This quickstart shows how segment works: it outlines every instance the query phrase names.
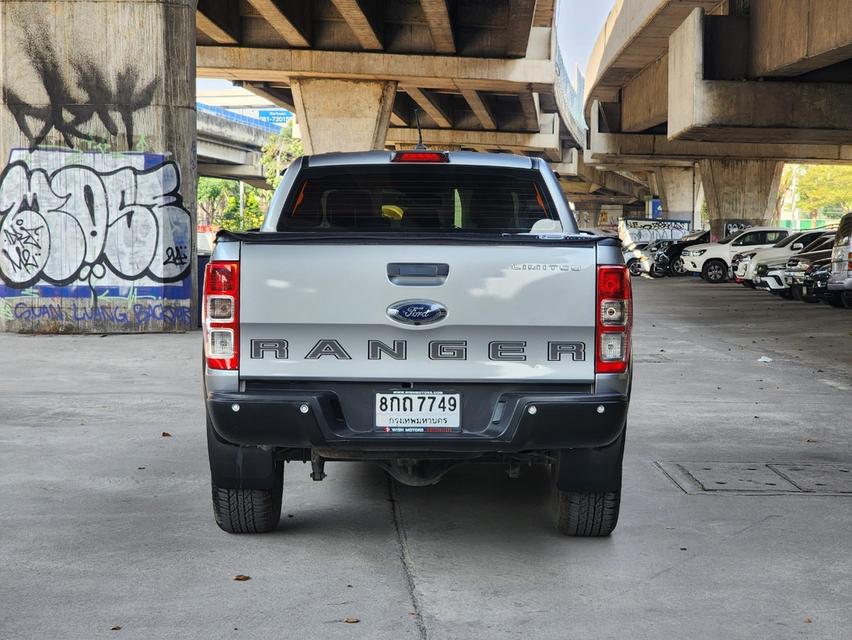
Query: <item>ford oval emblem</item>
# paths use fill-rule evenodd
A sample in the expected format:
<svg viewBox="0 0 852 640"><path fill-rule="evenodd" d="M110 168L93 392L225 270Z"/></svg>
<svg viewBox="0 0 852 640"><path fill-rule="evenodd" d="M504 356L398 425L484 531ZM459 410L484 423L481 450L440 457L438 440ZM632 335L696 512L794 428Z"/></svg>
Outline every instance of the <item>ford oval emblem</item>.
<svg viewBox="0 0 852 640"><path fill-rule="evenodd" d="M393 304L388 307L387 313L390 318L401 323L411 325L422 325L435 323L443 319L447 316L447 310L445 306L437 302L428 300L405 300Z"/></svg>

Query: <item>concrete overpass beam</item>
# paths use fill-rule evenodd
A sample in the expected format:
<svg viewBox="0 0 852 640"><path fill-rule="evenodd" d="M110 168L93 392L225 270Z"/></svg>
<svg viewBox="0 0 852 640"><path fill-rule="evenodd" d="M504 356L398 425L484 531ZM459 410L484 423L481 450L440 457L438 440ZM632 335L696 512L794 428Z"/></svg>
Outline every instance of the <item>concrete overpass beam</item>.
<svg viewBox="0 0 852 640"><path fill-rule="evenodd" d="M310 7L311 3L279 2L272 0L248 0L261 17L292 47L299 48L308 48L311 44L311 30Z"/></svg>
<svg viewBox="0 0 852 640"><path fill-rule="evenodd" d="M422 10L428 24L433 43L437 54L456 54L456 49L452 25L447 4L447 0L420 0Z"/></svg>
<svg viewBox="0 0 852 640"><path fill-rule="evenodd" d="M381 27L381 21L376 14L382 9L380 3L372 2L369 11L365 9L367 3L362 0L332 0L334 5L355 35L364 50L373 51L383 50Z"/></svg>
<svg viewBox="0 0 852 640"><path fill-rule="evenodd" d="M706 21L728 21L729 17L705 16L702 9L695 9L670 38L669 58L668 137L672 139L723 142L762 142L775 139L817 144L852 143L852 111L848 106L852 101L852 84L829 83L755 82L705 79L705 57L727 55L711 41L705 43Z"/></svg>
<svg viewBox="0 0 852 640"><path fill-rule="evenodd" d="M462 88L461 93L485 130L495 130L497 125L492 111L485 99L480 93L472 89L468 89Z"/></svg>
<svg viewBox="0 0 852 640"><path fill-rule="evenodd" d="M239 0L198 0L196 15L197 28L200 33L218 44L225 45L235 45L239 43L240 29Z"/></svg>
<svg viewBox="0 0 852 640"><path fill-rule="evenodd" d="M196 31L196 3L189 0L150 0L142 3L119 0L29 0L3 3L0 12L0 206L0 330L34 332L124 333L185 331L193 328L196 174L194 149L196 132L194 50ZM145 37L126 37L131 31Z"/></svg>
<svg viewBox="0 0 852 640"><path fill-rule="evenodd" d="M313 154L342 151L362 151L384 148L397 87L397 83L392 81L361 81L321 78L300 78L293 80L291 85L295 102L297 119L299 124L306 153Z"/></svg>
<svg viewBox="0 0 852 640"><path fill-rule="evenodd" d="M626 133L636 133L665 123L667 119L668 85L669 66L668 55L664 55L643 70L623 88L621 98L621 130Z"/></svg>
<svg viewBox="0 0 852 640"><path fill-rule="evenodd" d="M751 28L751 70L753 76L795 76L828 66L852 58L852 24L849 0L797 0L793 2L780 2L776 0L750 0Z"/></svg>
<svg viewBox="0 0 852 640"><path fill-rule="evenodd" d="M415 87L408 87L406 91L418 106L421 109L441 128L452 128L452 114L450 110L442 101L443 96L440 97L433 92Z"/></svg>
<svg viewBox="0 0 852 640"><path fill-rule="evenodd" d="M662 201L664 218L679 220L693 220L698 188L695 169L691 167L660 167L654 170L654 175L657 186L657 193Z"/></svg>
<svg viewBox="0 0 852 640"><path fill-rule="evenodd" d="M494 150L518 153L540 153L553 162L560 162L562 153L559 127L556 121L552 132L527 133L492 131L479 131L440 129L422 129L424 144L441 149L457 148ZM408 148L418 142L418 132L416 128L395 127L388 129L387 144Z"/></svg>
<svg viewBox="0 0 852 640"><path fill-rule="evenodd" d="M782 162L752 160L710 159L698 161L710 219L712 235L721 239L725 234L725 224L729 221L742 221L753 225L762 224L770 219L778 193L783 166Z"/></svg>

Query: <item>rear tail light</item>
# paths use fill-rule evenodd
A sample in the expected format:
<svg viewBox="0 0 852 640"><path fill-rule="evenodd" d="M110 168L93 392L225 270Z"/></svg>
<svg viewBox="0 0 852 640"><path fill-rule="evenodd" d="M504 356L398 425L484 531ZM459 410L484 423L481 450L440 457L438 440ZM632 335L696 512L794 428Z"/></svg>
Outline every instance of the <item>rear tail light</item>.
<svg viewBox="0 0 852 640"><path fill-rule="evenodd" d="M596 373L624 373L627 369L630 357L632 318L632 292L629 272L625 266L606 266L598 266L597 275L597 305L598 313L596 337Z"/></svg>
<svg viewBox="0 0 852 640"><path fill-rule="evenodd" d="M206 265L202 307L205 355L207 367L211 369L224 370L237 370L239 365L239 262L223 261L211 261Z"/></svg>
<svg viewBox="0 0 852 640"><path fill-rule="evenodd" d="M852 252L849 252L847 257L848 259L847 270L848 272L852 272Z"/></svg>
<svg viewBox="0 0 852 640"><path fill-rule="evenodd" d="M449 162L449 158L447 154L442 152L424 151L400 151L395 153L392 159L393 162L428 163L445 163Z"/></svg>

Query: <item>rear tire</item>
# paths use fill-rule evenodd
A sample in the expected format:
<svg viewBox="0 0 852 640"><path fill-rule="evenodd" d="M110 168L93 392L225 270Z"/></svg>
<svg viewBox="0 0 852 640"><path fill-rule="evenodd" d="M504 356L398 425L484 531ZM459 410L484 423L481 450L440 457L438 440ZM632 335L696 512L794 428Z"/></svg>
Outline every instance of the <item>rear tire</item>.
<svg viewBox="0 0 852 640"><path fill-rule="evenodd" d="M702 269L702 278L709 283L716 284L727 282L727 265L721 260L713 259L706 262Z"/></svg>
<svg viewBox="0 0 852 640"><path fill-rule="evenodd" d="M556 529L564 535L579 537L605 537L610 535L617 525L619 515L621 491L605 492L561 491L554 487L553 504L553 516Z"/></svg>
<svg viewBox="0 0 852 640"><path fill-rule="evenodd" d="M221 529L229 533L263 533L275 530L279 524L282 506L283 484L283 468L277 470L275 486L271 490L251 489L228 489L212 486L213 509L216 522Z"/></svg>
<svg viewBox="0 0 852 640"><path fill-rule="evenodd" d="M825 301L831 306L835 308L844 308L845 306L842 299L838 296L826 297Z"/></svg>

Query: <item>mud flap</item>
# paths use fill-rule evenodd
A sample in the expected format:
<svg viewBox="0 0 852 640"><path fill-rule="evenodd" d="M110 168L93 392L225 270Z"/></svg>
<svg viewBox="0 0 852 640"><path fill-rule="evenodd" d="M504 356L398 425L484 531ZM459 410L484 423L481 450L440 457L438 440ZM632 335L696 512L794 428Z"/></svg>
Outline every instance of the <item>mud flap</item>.
<svg viewBox="0 0 852 640"><path fill-rule="evenodd" d="M621 435L612 444L599 448L564 449L559 451L556 483L559 490L566 491L612 492L620 490L622 479L622 465L626 435L626 425Z"/></svg>
<svg viewBox="0 0 852 640"><path fill-rule="evenodd" d="M216 487L226 489L272 489L281 473L281 463L276 461L272 450L266 451L256 447L243 447L234 445L221 440L215 432L209 417L207 417L207 432L208 450L212 482Z"/></svg>

